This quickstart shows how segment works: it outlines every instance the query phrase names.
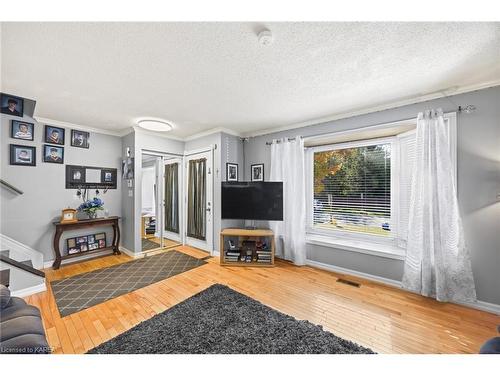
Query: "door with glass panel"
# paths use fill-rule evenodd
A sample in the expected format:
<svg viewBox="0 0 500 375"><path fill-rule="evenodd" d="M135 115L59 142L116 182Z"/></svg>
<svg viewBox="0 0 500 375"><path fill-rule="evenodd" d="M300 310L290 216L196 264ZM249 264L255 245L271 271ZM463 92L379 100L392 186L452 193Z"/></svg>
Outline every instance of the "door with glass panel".
<svg viewBox="0 0 500 375"><path fill-rule="evenodd" d="M180 193L182 180L181 176L182 170L182 159L172 159L164 161L163 182L163 237L167 240L182 242L181 229L181 198Z"/></svg>
<svg viewBox="0 0 500 375"><path fill-rule="evenodd" d="M213 181L212 150L191 155L185 157L186 185L184 189L186 193L185 202L186 244L204 250L211 252L213 251L213 203L212 199Z"/></svg>

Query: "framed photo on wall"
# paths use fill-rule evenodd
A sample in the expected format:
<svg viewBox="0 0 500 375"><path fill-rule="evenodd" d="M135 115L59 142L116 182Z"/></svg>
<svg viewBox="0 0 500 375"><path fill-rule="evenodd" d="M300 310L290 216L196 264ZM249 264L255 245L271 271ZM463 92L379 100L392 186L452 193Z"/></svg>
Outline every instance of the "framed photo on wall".
<svg viewBox="0 0 500 375"><path fill-rule="evenodd" d="M29 166L36 166L36 148L31 146L27 146L21 145L10 144L10 165Z"/></svg>
<svg viewBox="0 0 500 375"><path fill-rule="evenodd" d="M71 146L75 147L84 148L89 148L89 141L90 133L88 132L77 130L71 130Z"/></svg>
<svg viewBox="0 0 500 375"><path fill-rule="evenodd" d="M32 123L24 122L16 120L12 120L11 125L11 137L15 139L25 140L32 141L34 140L34 124Z"/></svg>
<svg viewBox="0 0 500 375"><path fill-rule="evenodd" d="M24 113L24 100L23 98L4 93L0 93L0 107L1 113L14 116L23 117Z"/></svg>
<svg viewBox="0 0 500 375"><path fill-rule="evenodd" d="M55 146L51 145L44 145L43 148L43 161L48 163L52 163L63 164L64 162L64 147Z"/></svg>
<svg viewBox="0 0 500 375"><path fill-rule="evenodd" d="M232 163L226 163L226 181L231 182L237 182L238 180L238 164Z"/></svg>
<svg viewBox="0 0 500 375"><path fill-rule="evenodd" d="M264 181L264 164L254 164L252 165L251 166L251 181Z"/></svg>
<svg viewBox="0 0 500 375"><path fill-rule="evenodd" d="M56 127L49 125L45 125L45 134L44 139L45 143L48 143L60 145L64 145L65 141L65 129L63 128Z"/></svg>

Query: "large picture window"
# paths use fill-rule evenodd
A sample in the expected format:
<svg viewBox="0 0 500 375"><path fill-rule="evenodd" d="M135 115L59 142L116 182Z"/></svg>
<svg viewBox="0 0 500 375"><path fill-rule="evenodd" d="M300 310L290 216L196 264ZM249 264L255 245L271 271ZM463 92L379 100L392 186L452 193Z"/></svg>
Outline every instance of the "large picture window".
<svg viewBox="0 0 500 375"><path fill-rule="evenodd" d="M313 197L312 227L318 229L339 231L389 237L393 228L393 218L391 214L391 182L392 144L389 140L384 142L358 144L354 143L337 146L323 147L313 153Z"/></svg>

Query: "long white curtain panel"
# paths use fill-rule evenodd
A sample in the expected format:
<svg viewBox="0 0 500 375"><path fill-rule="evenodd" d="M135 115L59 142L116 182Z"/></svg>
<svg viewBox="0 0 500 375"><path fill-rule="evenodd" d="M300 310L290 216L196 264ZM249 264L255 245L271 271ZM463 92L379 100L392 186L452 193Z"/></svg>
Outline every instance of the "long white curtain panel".
<svg viewBox="0 0 500 375"><path fill-rule="evenodd" d="M283 205L284 213L282 222L273 221L269 223L275 234L277 255L282 257L287 260L293 261L297 265L304 265L306 260L305 229L306 225L305 182L305 161L303 140L299 137L293 140L284 139L277 141L273 141L271 148L271 158L270 181L283 181Z"/></svg>
<svg viewBox="0 0 500 375"><path fill-rule="evenodd" d="M411 193L407 235L407 251L402 286L406 289L443 301L472 302L476 300L475 286L471 266L470 256L464 240L464 233L458 205L453 169L449 149L449 144L442 110L431 110L418 114L417 122L416 151L411 186Z"/></svg>

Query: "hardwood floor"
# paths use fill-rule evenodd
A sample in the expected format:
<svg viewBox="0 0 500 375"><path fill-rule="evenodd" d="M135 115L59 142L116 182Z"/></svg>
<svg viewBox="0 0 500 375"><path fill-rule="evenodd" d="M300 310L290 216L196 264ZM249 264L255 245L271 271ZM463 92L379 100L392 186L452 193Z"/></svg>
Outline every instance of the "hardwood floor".
<svg viewBox="0 0 500 375"><path fill-rule="evenodd" d="M481 344L487 339L496 335L496 327L500 322L500 316L451 304L444 304L394 288L350 276L342 277L362 284L359 288L336 282L340 275L306 266L298 267L283 261L278 261L275 268L220 267L218 258L210 258L207 264L71 315L61 319L50 288L50 281L133 260L124 254L119 256L108 256L76 264L64 266L58 270L46 269L47 291L26 297L26 301L40 308L49 343L56 353L83 353L195 294L215 283L224 284L286 314L321 325L326 329L339 336L370 348L379 353L477 353ZM185 246L175 249L199 258L207 257L207 253Z"/></svg>

